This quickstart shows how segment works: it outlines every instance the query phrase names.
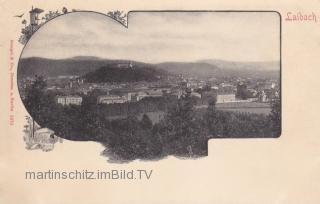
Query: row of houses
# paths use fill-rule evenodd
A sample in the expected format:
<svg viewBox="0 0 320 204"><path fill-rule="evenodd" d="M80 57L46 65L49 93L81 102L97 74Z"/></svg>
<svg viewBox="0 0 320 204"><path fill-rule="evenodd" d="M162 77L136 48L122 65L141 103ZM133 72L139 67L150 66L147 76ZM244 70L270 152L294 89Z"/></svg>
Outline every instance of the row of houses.
<svg viewBox="0 0 320 204"><path fill-rule="evenodd" d="M58 104L65 105L81 105L82 103L82 97L77 95L68 95L64 96L58 96L56 97L56 101Z"/></svg>
<svg viewBox="0 0 320 204"><path fill-rule="evenodd" d="M201 94L201 99L205 101L208 101L214 97L216 98L216 103L226 103L240 101L246 101L251 102L255 101L260 102L267 102L271 100L276 97L279 97L279 93L278 89L275 88L275 85L270 83L271 84L268 84L263 87L262 86L258 89L247 88L247 87L240 84L235 88L233 87L235 86L224 86L220 87L214 86L210 88L210 90L203 91ZM246 94L245 95L245 99L241 97L241 92Z"/></svg>
<svg viewBox="0 0 320 204"><path fill-rule="evenodd" d="M201 99L204 101L209 101L214 99L214 98L216 99L216 103L225 103L237 101L236 100L235 92L233 91L219 91L219 89L213 89L208 91L203 91L201 94Z"/></svg>
<svg viewBox="0 0 320 204"><path fill-rule="evenodd" d="M178 99L186 92L180 89L158 88L153 89L135 90L118 89L111 92L109 91L105 94L97 96L97 104L110 104L132 102L136 102L141 100L145 98L151 97L155 98L157 97L161 97L165 95L174 97ZM205 90L199 93L189 89L191 96L196 97L204 101L209 101L215 98L217 103L226 103L238 101L243 99L237 98L237 94L238 90L231 86L224 86L222 87L212 87L208 90ZM248 93L247 101L253 101L266 102L268 101L278 94L277 89L266 89L257 91L257 90L245 88L247 95ZM55 101L59 104L66 105L82 105L82 97L77 95L67 95L65 96L57 96Z"/></svg>
<svg viewBox="0 0 320 204"><path fill-rule="evenodd" d="M164 93L156 93L158 92L151 93L140 91L141 92L129 93L128 93L124 95L111 95L109 94L105 95L101 95L97 97L97 104L113 104L117 103L136 102L141 100L145 98L151 97L155 98L164 96ZM191 96L203 99L208 99L213 97L217 97L217 103L222 103L235 101L235 94L233 93L228 93L218 94L215 92L209 91L208 91L201 93L202 94L195 92L191 92ZM82 103L83 98L81 96L75 95L67 95L65 96L57 96L55 101L59 104L64 105L81 105ZM184 94L184 92L180 90L175 90L170 93L166 93L170 96L174 97L178 99Z"/></svg>
<svg viewBox="0 0 320 204"><path fill-rule="evenodd" d="M127 90L117 90L117 92L107 92L103 95L99 95L97 98L97 104L110 104L119 103L132 102L136 102L148 97L161 97L165 94L169 93L169 90L170 89L159 89L137 90L128 92ZM58 104L65 105L81 105L82 103L83 98L81 96L75 95L60 95L56 97L56 101ZM172 95L178 98L182 95L182 92L176 91L170 92Z"/></svg>

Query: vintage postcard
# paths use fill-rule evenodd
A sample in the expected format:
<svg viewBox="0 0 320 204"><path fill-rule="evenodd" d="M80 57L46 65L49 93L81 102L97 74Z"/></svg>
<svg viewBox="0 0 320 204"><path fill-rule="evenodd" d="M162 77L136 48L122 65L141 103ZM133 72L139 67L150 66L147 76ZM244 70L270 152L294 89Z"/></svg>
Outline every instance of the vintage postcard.
<svg viewBox="0 0 320 204"><path fill-rule="evenodd" d="M0 203L178 203L233 203L237 204L254 203L317 203L320 199L319 130L317 115L319 96L316 63L320 45L318 41L320 11L309 5L273 2L272 4L243 2L242 6L235 4L218 4L214 2L189 2L182 6L177 2L133 2L127 3L94 1L90 3L71 1L64 4L57 2L14 1L10 2L0 2L3 32L1 36L0 47L2 58L2 128L0 157L1 161Z"/></svg>

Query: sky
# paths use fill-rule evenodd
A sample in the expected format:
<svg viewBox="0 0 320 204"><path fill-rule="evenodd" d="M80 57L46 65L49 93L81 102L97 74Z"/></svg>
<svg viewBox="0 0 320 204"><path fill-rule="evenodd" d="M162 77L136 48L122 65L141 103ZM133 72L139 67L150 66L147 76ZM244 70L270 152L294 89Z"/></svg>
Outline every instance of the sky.
<svg viewBox="0 0 320 204"><path fill-rule="evenodd" d="M41 57L59 59L77 56L93 56L110 59L125 59L153 63L172 61L187 62L208 59L217 59L235 61L280 61L280 20L278 14L273 12L166 12L129 12L127 28L109 17L98 13L88 12L75 12L55 18L43 25L32 37L24 49L21 57Z"/></svg>

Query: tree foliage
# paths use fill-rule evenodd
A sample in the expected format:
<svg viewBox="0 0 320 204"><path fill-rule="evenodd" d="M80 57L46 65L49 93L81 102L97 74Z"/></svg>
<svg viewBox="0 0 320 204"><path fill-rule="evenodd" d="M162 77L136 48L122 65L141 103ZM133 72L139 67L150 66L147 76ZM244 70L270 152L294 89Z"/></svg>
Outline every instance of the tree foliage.
<svg viewBox="0 0 320 204"><path fill-rule="evenodd" d="M211 100L207 109L203 113L195 108L196 100L189 93L177 100L169 100L151 99L147 102L142 100L143 107L147 107L157 101L168 102L161 109L167 113L158 123L153 123L147 114L143 114L141 119L138 118L140 108L133 111L128 111L134 107L127 104L126 114L123 118L111 119L106 105L97 104L96 99L90 95L83 96L83 101L81 106L72 105L64 106L55 102L56 93L53 93L46 90L46 83L42 77L38 76L32 85L26 89L26 97L24 100L25 105L30 114L40 126L49 128L55 131L55 135L68 139L73 140L96 141L102 143L107 149L102 153L112 159L130 161L136 159L156 159L171 155L186 157L194 157L207 155L207 143L209 138L230 137L276 137L280 135L281 127L281 105L279 99L273 100L271 104L272 111L268 116L260 114L245 113L222 111L216 110L216 100ZM112 109L125 107L112 104Z"/></svg>
<svg viewBox="0 0 320 204"><path fill-rule="evenodd" d="M272 131L274 137L279 137L281 133L281 103L280 98L277 97L271 101L271 112L269 116L270 123Z"/></svg>

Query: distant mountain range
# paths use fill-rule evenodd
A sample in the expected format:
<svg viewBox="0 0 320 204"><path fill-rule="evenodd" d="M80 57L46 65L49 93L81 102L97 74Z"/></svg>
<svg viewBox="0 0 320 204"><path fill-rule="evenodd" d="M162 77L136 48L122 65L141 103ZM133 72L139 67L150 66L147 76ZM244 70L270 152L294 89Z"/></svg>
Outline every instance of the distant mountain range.
<svg viewBox="0 0 320 204"><path fill-rule="evenodd" d="M170 73L178 74L182 74L190 76L207 77L214 77L218 78L225 77L253 77L264 78L280 78L280 62L271 61L263 62L238 62L219 60L201 60L194 62L168 62L157 64L158 68L168 71Z"/></svg>
<svg viewBox="0 0 320 204"><path fill-rule="evenodd" d="M18 79L29 76L40 75L50 77L54 77L62 75L72 75L83 76L90 80L94 80L103 81L104 76L106 81L110 80L121 81L121 76L127 76L123 81L141 80L157 80L161 76L165 74L181 74L190 76L205 77L217 77L215 78L232 76L247 77L279 77L280 73L280 62L237 62L218 60L204 60L193 62L168 62L153 64L127 60L116 60L104 59L96 57L86 56L78 56L73 58L63 59L51 59L34 57L28 58L23 58L19 61L18 72ZM129 64L131 62L136 71L119 67L116 69L118 64ZM110 76L116 75L119 74L118 78L111 79Z"/></svg>
<svg viewBox="0 0 320 204"><path fill-rule="evenodd" d="M180 74L192 76L208 76L207 73L211 74L215 74L218 70L219 69L216 65L202 62L167 62L163 63L160 63L156 65L158 68L166 71L173 74Z"/></svg>
<svg viewBox="0 0 320 204"><path fill-rule="evenodd" d="M234 69L245 70L243 69L252 70L257 70L266 71L270 70L279 71L280 69L280 62L278 61L271 61L251 62L246 62L234 61L218 60L212 59L208 59L206 60L201 60L197 62L200 62L210 64L216 66L220 68L229 69Z"/></svg>

